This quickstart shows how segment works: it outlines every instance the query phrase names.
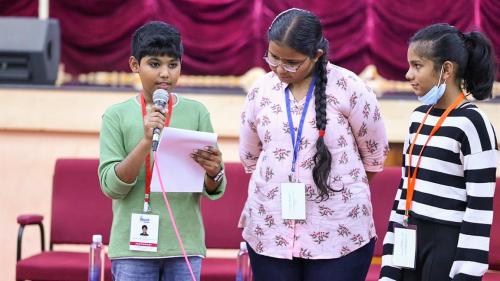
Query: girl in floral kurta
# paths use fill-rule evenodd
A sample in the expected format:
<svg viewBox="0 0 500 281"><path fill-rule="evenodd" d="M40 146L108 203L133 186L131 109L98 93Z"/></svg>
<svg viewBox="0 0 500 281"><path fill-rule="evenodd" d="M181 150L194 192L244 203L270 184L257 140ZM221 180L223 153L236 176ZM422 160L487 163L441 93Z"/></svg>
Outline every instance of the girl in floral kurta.
<svg viewBox="0 0 500 281"><path fill-rule="evenodd" d="M370 201L369 180L374 173L382 170L388 147L385 128L375 95L355 74L343 68L330 64L327 59L328 42L323 36L318 18L310 12L292 8L277 16L269 30L269 46L265 58L272 71L257 81L248 94L241 118L240 157L247 172L253 173L249 185L248 196L239 225L244 227L243 236L249 246L251 262L255 280L333 280L364 280L371 258L376 235L372 215L372 206ZM305 191L305 219L284 219L282 211L282 184L292 181L303 184ZM294 148L292 139L297 139L296 161L294 166ZM301 115L305 116L301 127Z"/></svg>

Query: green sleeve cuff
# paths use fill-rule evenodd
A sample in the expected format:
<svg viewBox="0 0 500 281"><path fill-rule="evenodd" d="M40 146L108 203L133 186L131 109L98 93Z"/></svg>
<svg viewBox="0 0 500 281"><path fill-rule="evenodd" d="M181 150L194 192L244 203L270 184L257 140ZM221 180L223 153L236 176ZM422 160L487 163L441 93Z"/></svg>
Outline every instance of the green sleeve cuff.
<svg viewBox="0 0 500 281"><path fill-rule="evenodd" d="M103 190L108 196L114 199L120 199L125 197L129 192L137 183L137 178L131 183L127 183L123 181L118 177L116 173L115 168L118 163L114 163L116 164L111 165L106 173L104 181Z"/></svg>
<svg viewBox="0 0 500 281"><path fill-rule="evenodd" d="M222 197L225 191L227 182L227 181L225 174L222 180L216 189L213 193L208 193L205 187L204 187L203 191L203 195L207 197L208 199L212 200L216 200Z"/></svg>

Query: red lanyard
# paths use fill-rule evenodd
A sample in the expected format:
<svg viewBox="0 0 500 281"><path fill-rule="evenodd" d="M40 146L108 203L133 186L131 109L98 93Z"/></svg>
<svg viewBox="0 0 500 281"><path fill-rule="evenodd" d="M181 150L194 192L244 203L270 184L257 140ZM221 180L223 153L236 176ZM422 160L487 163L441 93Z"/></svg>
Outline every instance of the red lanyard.
<svg viewBox="0 0 500 281"><path fill-rule="evenodd" d="M416 180L417 173L420 163L422 154L426 146L429 142L432 137L440 128L442 124L451 111L457 107L465 98L465 96L462 92L451 105L447 108L431 131L418 156L418 160L412 175L411 176L410 171L412 166L413 150L419 134L430 112L434 106L431 106L426 113L423 119L416 132L412 142L410 146L409 153L408 183L406 200L405 217L405 223L407 223L412 202Z"/></svg>
<svg viewBox="0 0 500 281"><path fill-rule="evenodd" d="M150 184L151 186L152 172L153 168L151 165L151 157L149 152L145 159L146 174L145 183L145 191L144 208L144 212L148 212L151 210L150 205L150 197L151 189ZM172 98L168 98L168 109L167 116L165 122L164 127L169 127L170 121L172 115L173 103ZM141 97L140 102L141 100L142 119L144 119L147 114L145 98L144 97L144 93L141 93Z"/></svg>

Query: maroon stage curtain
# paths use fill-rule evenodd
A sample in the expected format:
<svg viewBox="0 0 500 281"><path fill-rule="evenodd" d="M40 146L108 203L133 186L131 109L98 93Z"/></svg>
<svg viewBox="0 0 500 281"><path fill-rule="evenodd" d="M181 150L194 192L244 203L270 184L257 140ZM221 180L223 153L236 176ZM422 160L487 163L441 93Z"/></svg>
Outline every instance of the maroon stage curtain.
<svg viewBox="0 0 500 281"><path fill-rule="evenodd" d="M173 24L178 27L182 35L185 52L183 59L183 73L221 75L242 74L259 62L258 43L262 40L257 38L256 24L259 20L259 15L253 12L257 2L236 0L212 1L174 0L170 1L157 1L160 3L155 13L155 18Z"/></svg>
<svg viewBox="0 0 500 281"><path fill-rule="evenodd" d="M18 1L0 0L0 16L10 16L27 17L31 17L38 14L38 7L37 2L33 1L23 0Z"/></svg>
<svg viewBox="0 0 500 281"><path fill-rule="evenodd" d="M455 26L461 30L469 30L473 24L473 1L467 0L450 0L428 1L398 0L380 0L373 3L373 28L370 33L370 57L382 76L398 80L405 80L405 74L408 68L407 57L408 40L416 31L425 26L436 23L441 23L445 22Z"/></svg>
<svg viewBox="0 0 500 281"><path fill-rule="evenodd" d="M480 13L479 17L480 25L480 30L484 31L488 36L496 50L497 72L497 80L500 80L500 4L498 0L481 0L479 8L480 8Z"/></svg>
<svg viewBox="0 0 500 281"><path fill-rule="evenodd" d="M477 29L486 33L491 40L497 52L500 53L500 7L497 0L422 0L417 2L410 0L333 0L315 1L283 0L268 1L262 0L98 0L50 0L50 16L61 21L62 51L61 58L67 72L75 74L97 71L128 71L128 58L130 54L130 37L135 29L150 20L161 20L176 25L182 33L185 50L183 61L183 73L199 75L241 75L254 66L265 66L262 57L267 47L267 29L273 18L280 12L291 7L303 8L312 11L321 18L325 35L330 41L330 61L359 73L367 64L375 64L382 76L391 79L403 80L407 67L406 56L408 40L415 31L429 24L440 22L447 22L465 31ZM0 16L37 16L38 1L26 0L0 0ZM500 66L500 56L496 58Z"/></svg>

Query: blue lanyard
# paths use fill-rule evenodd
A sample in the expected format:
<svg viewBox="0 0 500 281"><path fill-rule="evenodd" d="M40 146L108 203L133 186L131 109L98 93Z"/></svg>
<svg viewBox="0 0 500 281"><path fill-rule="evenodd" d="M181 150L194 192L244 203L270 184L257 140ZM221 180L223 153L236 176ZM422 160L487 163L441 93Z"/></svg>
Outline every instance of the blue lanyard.
<svg viewBox="0 0 500 281"><path fill-rule="evenodd" d="M307 94L305 104L302 112L299 126L297 132L297 138L295 138L295 131L294 127L291 113L290 98L290 91L288 87L285 88L286 110L287 110L288 124L292 142L293 150L293 155L292 166L291 170L292 174L295 173L295 170L298 153L300 146L302 131L305 118L310 101L312 97L313 91L315 85L316 77L314 74Z"/></svg>

